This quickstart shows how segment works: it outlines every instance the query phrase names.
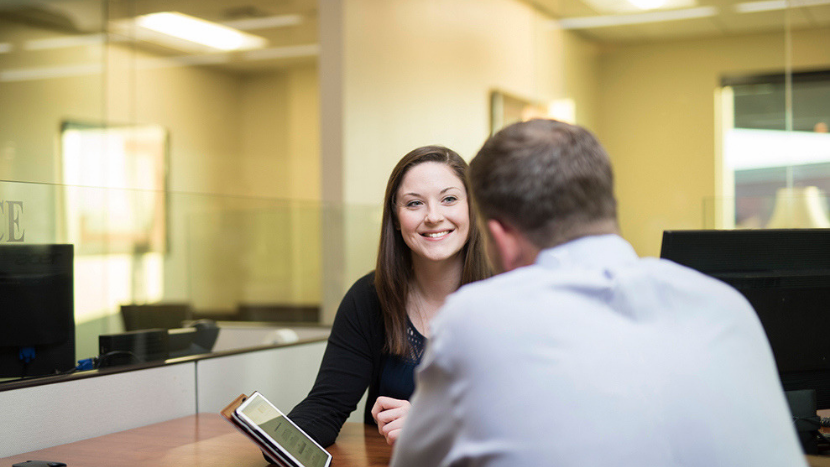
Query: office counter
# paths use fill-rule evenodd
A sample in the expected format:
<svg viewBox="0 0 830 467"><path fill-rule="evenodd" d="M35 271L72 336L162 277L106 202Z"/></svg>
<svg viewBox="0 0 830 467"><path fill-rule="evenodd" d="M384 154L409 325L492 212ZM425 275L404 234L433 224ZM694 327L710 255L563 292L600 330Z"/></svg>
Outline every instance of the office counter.
<svg viewBox="0 0 830 467"><path fill-rule="evenodd" d="M215 353L204 357L153 366L84 372L62 377L58 381L22 387L0 387L0 458L39 450L50 446L63 445L201 413L217 413L238 395L256 390L264 394L278 407L292 407L306 396L313 384L326 346L325 339L278 346L265 346L237 352Z"/></svg>
<svg viewBox="0 0 830 467"><path fill-rule="evenodd" d="M70 467L125 467L142 466L165 467L211 467L215 466L262 467L268 464L254 443L238 431L219 414L202 413L142 427L0 459L0 466L9 467L14 463L35 460L57 461L65 463ZM327 449L333 456L332 465L338 467L365 467L388 466L391 449L375 428L359 423L345 423L336 443Z"/></svg>

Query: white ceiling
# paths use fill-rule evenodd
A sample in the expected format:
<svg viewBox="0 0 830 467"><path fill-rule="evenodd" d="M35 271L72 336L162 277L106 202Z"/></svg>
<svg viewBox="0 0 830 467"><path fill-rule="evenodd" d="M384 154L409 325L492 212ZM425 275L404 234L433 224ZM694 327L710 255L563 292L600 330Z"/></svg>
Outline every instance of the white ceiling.
<svg viewBox="0 0 830 467"><path fill-rule="evenodd" d="M22 21L45 24L56 28L73 29L77 33L101 31L103 21L113 21L159 11L177 11L212 21L225 23L254 18L265 18L284 15L300 15L302 21L297 25L275 28L257 28L246 31L269 40L269 49L255 53L231 53L222 57L221 67L242 72L276 68L315 61L319 50L317 0L108 0L107 18L101 17L101 0L0 0L0 20ZM794 29L817 27L830 27L830 0L777 0L806 6L751 13L739 13L735 7L746 0L697 0L696 11L713 12L712 16L692 19L651 21L632 24L572 29L586 39L607 44L660 41L697 37L713 37L785 30L787 23ZM643 16L620 14L604 14L589 4L599 1L620 3L627 0L521 0L551 18L551 27L561 27L582 18L610 17L612 22L620 20L642 20ZM174 57L182 52L148 44L143 45Z"/></svg>
<svg viewBox="0 0 830 467"><path fill-rule="evenodd" d="M789 0L790 5L811 5L793 8L788 12L782 9L750 13L738 13L735 6L752 0L688 0L692 8L709 7L715 14L709 17L669 21L663 20L634 24L576 29L577 33L590 40L608 43L657 41L697 37L727 36L732 35L778 31L783 31L787 23L794 29L817 27L830 27L830 0ZM316 41L317 29L317 0L142 0L121 2L126 5L137 5L140 10L119 12L113 7L109 16L145 14L154 11L176 10L214 21L227 21L247 17L299 14L307 19L302 25L278 30L251 31L266 37L276 47L311 43ZM600 0L521 0L553 19L563 19L593 17L609 15L590 6ZM606 4L627 4L626 0L602 0ZM621 16L610 14L617 19ZM778 0L783 4L788 0Z"/></svg>
<svg viewBox="0 0 830 467"><path fill-rule="evenodd" d="M699 37L712 37L781 31L788 25L793 29L824 27L830 26L830 0L789 0L791 5L805 5L784 10L779 8L785 4L787 0L763 2L762 7L779 7L778 9L749 13L739 13L739 5L751 2L759 4L753 0L697 0L696 5L689 8L708 8L714 15L706 17L680 20L661 20L635 24L577 29L578 33L588 39L605 43L623 43L659 41ZM588 1L578 0L525 0L525 2L554 18L566 19L603 16L603 13L591 7ZM638 20L637 14L628 18L611 14L617 19Z"/></svg>
<svg viewBox="0 0 830 467"><path fill-rule="evenodd" d="M732 35L776 31L783 31L787 23L794 29L817 27L830 27L830 0L789 0L790 5L810 5L790 9L788 13L782 9L751 13L737 13L736 6L753 0L689 0L693 8L709 7L716 13L712 17L669 21L664 20L635 24L578 29L579 34L591 40L609 43L653 41L697 37ZM291 45L315 40L317 31L317 0L143 0L139 1L123 1L127 5L138 5L141 11L123 12L125 14L142 14L154 11L176 10L214 21L228 21L244 17L292 14L301 14L308 20L301 26L274 31L257 31L277 45ZM610 15L591 6L600 0L521 0L553 19L583 18ZM627 4L627 0L602 0L606 4ZM111 8L111 16L122 14ZM788 0L778 0L782 5ZM775 0L769 0L771 6Z"/></svg>

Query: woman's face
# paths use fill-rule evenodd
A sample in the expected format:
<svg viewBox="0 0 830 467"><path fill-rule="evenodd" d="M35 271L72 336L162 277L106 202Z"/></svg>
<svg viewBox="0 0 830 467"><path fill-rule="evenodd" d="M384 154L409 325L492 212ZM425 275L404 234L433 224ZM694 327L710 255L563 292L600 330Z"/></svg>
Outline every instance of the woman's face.
<svg viewBox="0 0 830 467"><path fill-rule="evenodd" d="M448 165L437 162L425 162L410 168L404 176L396 195L396 212L402 237L415 256L434 261L441 261L451 258L460 252L469 237L469 210L467 197L463 182Z"/></svg>

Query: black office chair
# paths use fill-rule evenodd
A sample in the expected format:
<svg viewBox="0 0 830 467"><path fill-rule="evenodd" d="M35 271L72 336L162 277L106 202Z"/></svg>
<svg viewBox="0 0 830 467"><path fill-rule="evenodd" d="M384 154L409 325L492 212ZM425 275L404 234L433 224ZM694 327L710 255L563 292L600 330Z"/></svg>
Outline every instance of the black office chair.
<svg viewBox="0 0 830 467"><path fill-rule="evenodd" d="M320 319L320 307L316 305L288 305L266 304L243 304L238 304L238 311L239 319L243 321L270 322L314 323L318 323Z"/></svg>
<svg viewBox="0 0 830 467"><path fill-rule="evenodd" d="M193 314L189 304L173 303L157 303L153 304L136 305L138 304L121 305L120 309L124 325L126 331L157 328L166 329L181 328L185 321L192 320Z"/></svg>

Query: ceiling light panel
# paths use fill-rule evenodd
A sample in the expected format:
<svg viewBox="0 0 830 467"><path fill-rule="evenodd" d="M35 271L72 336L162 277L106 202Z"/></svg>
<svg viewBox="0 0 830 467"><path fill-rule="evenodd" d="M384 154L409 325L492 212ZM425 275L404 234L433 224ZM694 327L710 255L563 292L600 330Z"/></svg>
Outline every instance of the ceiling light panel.
<svg viewBox="0 0 830 467"><path fill-rule="evenodd" d="M783 10L789 7L793 8L817 6L826 5L830 5L830 0L768 0L764 1L745 2L735 5L735 11L742 13L751 13L765 11Z"/></svg>
<svg viewBox="0 0 830 467"><path fill-rule="evenodd" d="M163 45L188 52L224 52L259 49L264 47L268 44L266 39L220 24L211 22L176 12L161 12L141 16L114 24L114 29L121 33L138 39Z"/></svg>
<svg viewBox="0 0 830 467"><path fill-rule="evenodd" d="M690 8L698 5L695 0L584 0L584 2L590 6L600 14L621 14L641 12L645 10L656 9L671 9Z"/></svg>
<svg viewBox="0 0 830 467"><path fill-rule="evenodd" d="M718 13L718 9L714 7L701 7L681 10L656 11L644 13L624 15L615 15L560 19L552 22L553 27L564 29L583 29L609 27L639 24L655 23L666 21L675 21L716 16Z"/></svg>

